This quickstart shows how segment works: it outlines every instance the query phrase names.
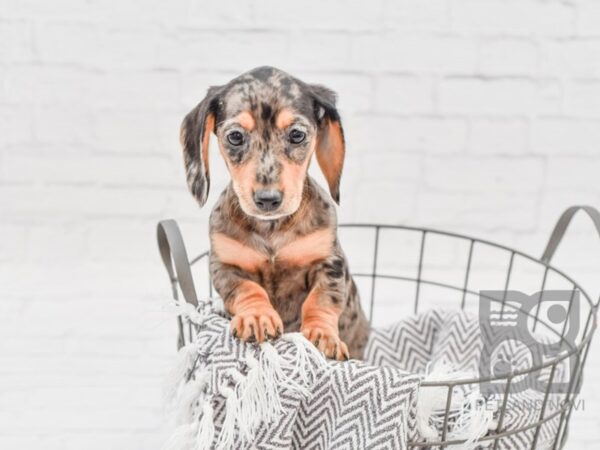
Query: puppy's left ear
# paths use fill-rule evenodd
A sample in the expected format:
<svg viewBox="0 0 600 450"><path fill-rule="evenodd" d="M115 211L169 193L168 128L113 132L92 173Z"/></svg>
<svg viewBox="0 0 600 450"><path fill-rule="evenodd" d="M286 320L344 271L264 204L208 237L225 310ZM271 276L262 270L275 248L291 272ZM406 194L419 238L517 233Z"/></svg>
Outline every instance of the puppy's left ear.
<svg viewBox="0 0 600 450"><path fill-rule="evenodd" d="M205 203L208 196L210 183L209 170L209 156L208 149L210 134L214 131L217 106L221 87L210 87L204 99L191 111L187 114L182 123L180 133L180 138L182 146L188 186L192 194L202 207Z"/></svg>
<svg viewBox="0 0 600 450"><path fill-rule="evenodd" d="M345 145L342 125L339 114L336 108L336 94L328 88L318 85L312 85L310 87L314 102L314 111L318 126L318 131L316 147L316 155L318 163L328 183L331 196L339 205L340 194L339 189L345 154Z"/></svg>

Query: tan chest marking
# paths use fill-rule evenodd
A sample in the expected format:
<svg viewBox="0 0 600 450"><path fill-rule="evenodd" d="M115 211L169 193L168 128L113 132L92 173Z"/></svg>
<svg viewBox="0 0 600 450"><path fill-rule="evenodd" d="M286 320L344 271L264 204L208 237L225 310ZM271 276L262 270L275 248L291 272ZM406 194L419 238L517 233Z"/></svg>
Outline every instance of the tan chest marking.
<svg viewBox="0 0 600 450"><path fill-rule="evenodd" d="M267 263L269 259L268 256L261 252L221 233L216 233L212 235L212 250L222 263L239 267L248 272L254 272L258 271L260 267Z"/></svg>
<svg viewBox="0 0 600 450"><path fill-rule="evenodd" d="M333 243L333 230L328 228L319 230L301 237L285 245L278 250L276 259L291 265L300 266L306 266L316 261L324 259L331 255Z"/></svg>
<svg viewBox="0 0 600 450"><path fill-rule="evenodd" d="M212 234L212 250L222 263L239 267L248 272L255 273L267 264L280 262L294 266L306 266L331 255L333 244L333 229L323 229L303 236L280 247L273 258L268 255L221 233Z"/></svg>

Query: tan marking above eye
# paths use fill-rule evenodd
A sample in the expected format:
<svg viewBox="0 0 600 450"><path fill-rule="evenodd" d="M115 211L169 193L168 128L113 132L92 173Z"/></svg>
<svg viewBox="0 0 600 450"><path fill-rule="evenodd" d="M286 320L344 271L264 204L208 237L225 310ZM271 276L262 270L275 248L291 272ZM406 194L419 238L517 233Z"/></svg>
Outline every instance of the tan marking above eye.
<svg viewBox="0 0 600 450"><path fill-rule="evenodd" d="M239 267L248 272L254 273L269 260L268 256L259 251L221 233L214 233L211 238L212 245L211 249L216 255L222 263Z"/></svg>
<svg viewBox="0 0 600 450"><path fill-rule="evenodd" d="M285 245L278 250L276 260L292 265L299 266L305 266L319 260L325 259L331 255L333 244L333 229L327 228L310 233L295 240Z"/></svg>
<svg viewBox="0 0 600 450"><path fill-rule="evenodd" d="M277 115L276 120L276 124L277 128L282 129L284 129L288 127L292 124L294 119L294 115L292 111L291 110L286 108L287 109L282 109Z"/></svg>
<svg viewBox="0 0 600 450"><path fill-rule="evenodd" d="M248 111L244 111L238 115L236 119L242 127L248 131L252 131L255 127L256 126L256 122L252 114Z"/></svg>

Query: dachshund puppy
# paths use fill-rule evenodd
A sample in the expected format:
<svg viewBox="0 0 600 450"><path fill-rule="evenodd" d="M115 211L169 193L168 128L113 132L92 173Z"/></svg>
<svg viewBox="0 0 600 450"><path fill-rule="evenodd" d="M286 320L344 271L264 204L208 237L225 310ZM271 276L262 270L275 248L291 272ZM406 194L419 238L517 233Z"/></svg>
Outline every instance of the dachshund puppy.
<svg viewBox="0 0 600 450"><path fill-rule="evenodd" d="M335 105L335 94L323 86L307 84L273 67L260 67L241 75L223 86L211 87L206 96L184 119L180 131L189 188L201 206L206 202L209 189L209 135L214 132L218 139L219 149L231 175L231 182L221 195L210 216L210 270L213 283L232 319L232 333L243 340L260 342L279 336L282 332L299 331L328 357L336 359L361 358L368 335L368 323L362 310L356 286L349 273L347 262L336 235L337 222L334 202L339 203L339 186L345 150L342 126ZM331 197L306 173L314 153L326 179Z"/></svg>

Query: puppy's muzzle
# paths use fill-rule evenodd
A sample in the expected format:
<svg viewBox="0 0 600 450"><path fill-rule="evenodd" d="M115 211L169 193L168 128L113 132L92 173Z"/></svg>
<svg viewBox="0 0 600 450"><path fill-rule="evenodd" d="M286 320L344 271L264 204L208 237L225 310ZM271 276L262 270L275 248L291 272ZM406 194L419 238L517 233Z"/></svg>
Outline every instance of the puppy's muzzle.
<svg viewBox="0 0 600 450"><path fill-rule="evenodd" d="M256 206L262 211L266 212L270 212L275 210L281 205L283 197L283 193L278 190L266 190L262 189L264 190L259 190L254 193L254 201Z"/></svg>

